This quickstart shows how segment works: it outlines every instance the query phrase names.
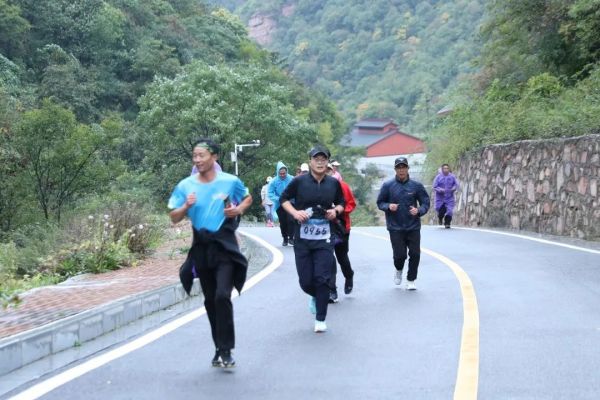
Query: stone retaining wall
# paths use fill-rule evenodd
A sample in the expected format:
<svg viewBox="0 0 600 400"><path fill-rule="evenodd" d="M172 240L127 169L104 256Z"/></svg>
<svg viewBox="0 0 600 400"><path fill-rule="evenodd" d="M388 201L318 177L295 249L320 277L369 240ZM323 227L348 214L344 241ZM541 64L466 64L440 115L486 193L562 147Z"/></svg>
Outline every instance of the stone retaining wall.
<svg viewBox="0 0 600 400"><path fill-rule="evenodd" d="M580 137L545 140L526 141L488 146L478 152L462 157L454 171L461 185L456 197L455 222L468 226L482 226L511 228L549 234L570 236L590 240L600 240L600 210L598 192L600 180L600 135L589 135Z"/></svg>

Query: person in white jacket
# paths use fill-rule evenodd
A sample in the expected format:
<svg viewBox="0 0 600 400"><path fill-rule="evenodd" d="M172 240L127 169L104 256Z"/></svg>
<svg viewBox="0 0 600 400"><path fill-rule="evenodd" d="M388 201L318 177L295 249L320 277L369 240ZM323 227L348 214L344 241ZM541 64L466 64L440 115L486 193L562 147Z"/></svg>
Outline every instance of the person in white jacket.
<svg viewBox="0 0 600 400"><path fill-rule="evenodd" d="M265 211L266 225L268 227L273 227L273 201L269 198L268 193L269 185L272 180L271 176L266 177L266 183L262 186L261 191L261 195L262 203L261 203Z"/></svg>

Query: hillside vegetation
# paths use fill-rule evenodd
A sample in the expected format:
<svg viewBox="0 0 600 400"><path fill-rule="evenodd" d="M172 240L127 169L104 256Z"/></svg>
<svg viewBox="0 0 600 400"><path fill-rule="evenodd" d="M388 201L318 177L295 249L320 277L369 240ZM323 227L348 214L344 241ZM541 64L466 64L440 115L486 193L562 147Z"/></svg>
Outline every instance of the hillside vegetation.
<svg viewBox="0 0 600 400"><path fill-rule="evenodd" d="M554 0L550 1L528 0L489 1L482 35L484 46L478 62L480 70L468 84L453 94L454 111L430 135L432 146L430 157L432 168L444 161L455 162L460 155L488 144L528 139L575 136L600 132L600 2L596 0Z"/></svg>
<svg viewBox="0 0 600 400"><path fill-rule="evenodd" d="M354 121L363 117L392 117L408 132L419 135L425 134L437 111L446 105L442 95L476 70L470 62L479 54L478 33L484 9L482 0L455 0L449 1L427 0L374 0L368 3L357 0L326 0L322 1L302 0L248 0L236 10L247 23L251 16L258 14L270 17L276 24L269 49L278 53L282 61L297 78L319 89L334 99L348 120ZM233 1L214 1L231 7Z"/></svg>
<svg viewBox="0 0 600 400"><path fill-rule="evenodd" d="M226 172L235 170L229 156L235 144L261 139L262 147L243 151L239 158L239 171L256 198L266 176L273 175L276 163L280 158L292 167L307 159L306 151L318 140L334 148L346 128L331 101L293 80L273 62L272 54L253 45L239 19L223 9L216 10L196 0L0 0L0 215L0 300L20 287L58 281L83 271L99 271L129 265L158 243L166 222L166 198L176 183L191 172L191 145L197 137L209 136L222 144L221 162ZM261 207L256 201L253 211L257 216Z"/></svg>
<svg viewBox="0 0 600 400"><path fill-rule="evenodd" d="M467 1L403 0L370 2L330 0L319 1L299 0L239 1L233 0L213 1L235 7L244 22L257 15L267 17L276 22L268 48L274 50L296 77L330 94L350 122L362 117L393 117L406 132L427 138L430 151L428 162L431 174L443 162L455 163L460 155L488 144L527 139L580 135L600 131L600 72L598 68L600 53L600 0L495 0ZM443 119L434 114L445 105L453 111Z"/></svg>

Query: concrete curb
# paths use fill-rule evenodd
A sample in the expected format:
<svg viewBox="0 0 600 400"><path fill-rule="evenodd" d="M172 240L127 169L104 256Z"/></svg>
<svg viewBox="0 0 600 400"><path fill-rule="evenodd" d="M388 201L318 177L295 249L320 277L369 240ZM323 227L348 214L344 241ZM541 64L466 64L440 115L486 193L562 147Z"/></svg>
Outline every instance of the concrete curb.
<svg viewBox="0 0 600 400"><path fill-rule="evenodd" d="M43 358L77 346L152 314L182 302L190 302L197 296L201 294L199 282L195 279L191 296L187 296L180 283L142 293L131 295L83 312L0 340L0 377ZM249 275L262 269L270 262L270 253L249 237L245 237L241 247L249 262Z"/></svg>

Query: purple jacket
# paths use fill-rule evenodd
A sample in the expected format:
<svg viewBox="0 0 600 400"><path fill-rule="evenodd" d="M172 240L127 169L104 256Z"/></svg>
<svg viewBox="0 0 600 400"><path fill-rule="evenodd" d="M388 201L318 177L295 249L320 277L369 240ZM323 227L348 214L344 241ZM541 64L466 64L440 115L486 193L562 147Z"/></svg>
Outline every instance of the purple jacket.
<svg viewBox="0 0 600 400"><path fill-rule="evenodd" d="M455 176L451 173L445 175L440 172L434 180L433 185L433 189L435 193L435 208L438 209L445 203L447 209L452 210L455 204L454 193L458 188L458 182Z"/></svg>

